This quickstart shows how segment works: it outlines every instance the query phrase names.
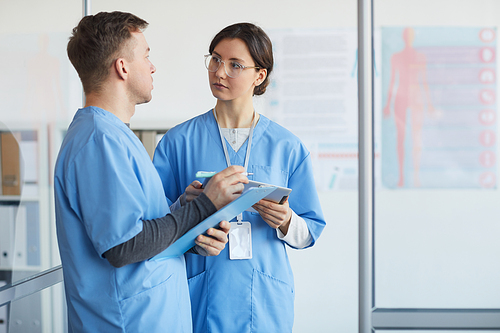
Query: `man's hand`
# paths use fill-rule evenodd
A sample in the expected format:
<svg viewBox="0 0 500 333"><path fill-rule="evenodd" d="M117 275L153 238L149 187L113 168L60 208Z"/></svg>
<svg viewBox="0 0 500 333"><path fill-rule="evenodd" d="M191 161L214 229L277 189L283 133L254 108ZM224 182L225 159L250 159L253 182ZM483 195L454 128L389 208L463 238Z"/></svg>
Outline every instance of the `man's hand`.
<svg viewBox="0 0 500 333"><path fill-rule="evenodd" d="M240 196L244 188L244 183L248 183L248 178L242 174L246 170L241 166L233 165L214 175L207 184L204 192L207 196L210 199L217 209L219 209L231 202Z"/></svg>
<svg viewBox="0 0 500 333"><path fill-rule="evenodd" d="M225 245L228 241L228 234L231 227L230 223L226 221L219 222L219 229L211 228L206 231L207 235L200 235L195 239L196 247L195 245L196 250L200 255L205 256L216 256L224 249Z"/></svg>

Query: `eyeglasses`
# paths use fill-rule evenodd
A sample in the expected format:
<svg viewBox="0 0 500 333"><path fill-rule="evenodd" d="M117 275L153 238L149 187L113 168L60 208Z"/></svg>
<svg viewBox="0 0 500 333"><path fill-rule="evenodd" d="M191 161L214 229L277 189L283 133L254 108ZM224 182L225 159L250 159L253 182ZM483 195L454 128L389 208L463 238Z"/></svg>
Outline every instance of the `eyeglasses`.
<svg viewBox="0 0 500 333"><path fill-rule="evenodd" d="M251 66L245 66L235 61L228 61L228 66L226 66L226 62L214 55L209 54L204 56L205 58L205 65L209 72L216 72L220 67L221 63L224 63L224 68L226 73L229 77L234 78L238 77L244 69L252 68L259 69L261 67Z"/></svg>

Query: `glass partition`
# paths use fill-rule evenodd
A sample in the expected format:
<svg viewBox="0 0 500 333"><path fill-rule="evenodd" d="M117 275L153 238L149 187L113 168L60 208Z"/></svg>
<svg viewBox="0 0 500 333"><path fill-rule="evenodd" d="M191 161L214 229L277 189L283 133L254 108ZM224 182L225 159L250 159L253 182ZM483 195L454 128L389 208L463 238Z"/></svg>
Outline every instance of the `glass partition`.
<svg viewBox="0 0 500 333"><path fill-rule="evenodd" d="M499 12L499 2L492 0L457 2L443 0L433 1L401 1L375 0L374 5L374 29L378 46L375 59L377 99L375 110L376 141L380 148L379 164L375 171L376 177L374 239L374 308L391 309L500 309L500 287L498 283L500 246L498 240L500 229L498 222L500 195L498 188L498 115L496 98L498 87L496 78Z"/></svg>
<svg viewBox="0 0 500 333"><path fill-rule="evenodd" d="M3 3L0 12L0 97L2 103L0 114L0 284L4 289L36 274L60 265L55 233L53 194L53 167L63 132L77 107L81 105L81 86L77 76L66 56L66 44L72 28L82 16L82 2L69 2L61 0ZM55 288L62 291L62 284L0 307L0 332L63 332L62 325L57 324L62 320L63 297L61 292L54 292Z"/></svg>
<svg viewBox="0 0 500 333"><path fill-rule="evenodd" d="M55 239L52 186L53 180L53 167L64 128L68 125L75 108L81 104L81 87L77 76L66 56L66 44L71 30L81 17L81 3L69 4L65 1L32 2L28 12L22 3L10 3L2 7L0 30L0 72L0 93L2 102L0 131L1 163L0 222L3 230L0 243L0 279L9 283L60 264Z"/></svg>
<svg viewBox="0 0 500 333"><path fill-rule="evenodd" d="M17 283L12 287L17 297L6 305L0 307L0 332L21 333L46 332L67 332L66 313L66 308L63 283L47 283L47 278L62 281L62 272L56 270L51 273L33 278L27 278L26 281Z"/></svg>

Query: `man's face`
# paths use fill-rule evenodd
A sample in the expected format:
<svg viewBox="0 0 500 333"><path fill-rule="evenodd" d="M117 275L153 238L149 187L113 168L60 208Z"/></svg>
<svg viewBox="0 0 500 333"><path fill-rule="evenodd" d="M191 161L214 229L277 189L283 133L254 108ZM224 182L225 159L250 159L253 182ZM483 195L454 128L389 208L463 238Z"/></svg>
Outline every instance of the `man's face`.
<svg viewBox="0 0 500 333"><path fill-rule="evenodd" d="M132 41L125 47L131 47L133 58L129 63L130 73L129 72L128 93L131 103L140 104L149 102L152 98L153 80L152 75L156 70L155 66L149 61L149 53L150 49L142 32L132 32Z"/></svg>

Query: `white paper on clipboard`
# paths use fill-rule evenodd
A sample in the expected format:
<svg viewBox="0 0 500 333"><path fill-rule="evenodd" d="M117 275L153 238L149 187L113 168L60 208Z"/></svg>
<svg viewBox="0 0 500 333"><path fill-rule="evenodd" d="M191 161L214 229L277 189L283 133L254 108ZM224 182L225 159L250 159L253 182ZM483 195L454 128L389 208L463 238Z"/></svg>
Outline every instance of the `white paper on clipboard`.
<svg viewBox="0 0 500 333"><path fill-rule="evenodd" d="M243 193L253 188L267 188L272 187L276 189L263 198L271 201L281 204L285 202L292 190L293 189L278 186L261 182L250 180L248 184L244 184L244 188ZM246 211L257 213L257 211L250 206Z"/></svg>
<svg viewBox="0 0 500 333"><path fill-rule="evenodd" d="M209 228L217 226L222 220L229 221L248 208L277 189L274 187L265 187L259 188L255 187L245 192L239 197L210 216L191 229L165 250L149 260L167 259L180 256L195 245L195 240L197 236L206 232Z"/></svg>

